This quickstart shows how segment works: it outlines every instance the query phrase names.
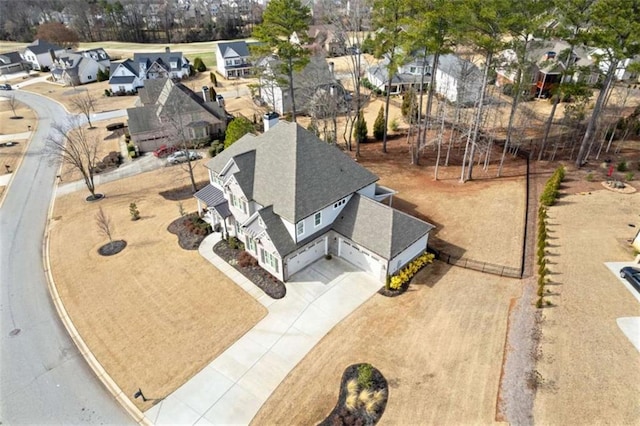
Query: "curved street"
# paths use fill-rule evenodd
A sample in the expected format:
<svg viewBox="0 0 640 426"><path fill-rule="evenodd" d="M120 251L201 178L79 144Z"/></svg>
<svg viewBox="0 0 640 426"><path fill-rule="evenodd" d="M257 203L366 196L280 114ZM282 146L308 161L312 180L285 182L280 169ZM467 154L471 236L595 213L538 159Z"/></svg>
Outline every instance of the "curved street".
<svg viewBox="0 0 640 426"><path fill-rule="evenodd" d="M63 122L68 114L58 103L31 93L14 91L16 99L30 106L38 114L39 122L30 145L7 193L0 211L0 310L1 326L0 349L0 424L134 424L134 422L106 390L82 357L63 326L51 301L43 268L42 246L48 211L53 193L58 164L51 163L43 151L53 123Z"/></svg>

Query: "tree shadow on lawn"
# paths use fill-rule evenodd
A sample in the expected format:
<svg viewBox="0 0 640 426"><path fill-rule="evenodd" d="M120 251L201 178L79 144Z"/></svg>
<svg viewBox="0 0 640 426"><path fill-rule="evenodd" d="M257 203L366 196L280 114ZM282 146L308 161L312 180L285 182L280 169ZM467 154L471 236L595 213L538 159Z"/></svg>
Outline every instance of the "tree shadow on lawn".
<svg viewBox="0 0 640 426"><path fill-rule="evenodd" d="M158 194L167 200L172 201L183 201L192 198L194 194L190 184L187 184L177 188L173 188L168 190L159 192ZM196 187L199 189L203 188L209 182L205 180L203 181L196 182Z"/></svg>

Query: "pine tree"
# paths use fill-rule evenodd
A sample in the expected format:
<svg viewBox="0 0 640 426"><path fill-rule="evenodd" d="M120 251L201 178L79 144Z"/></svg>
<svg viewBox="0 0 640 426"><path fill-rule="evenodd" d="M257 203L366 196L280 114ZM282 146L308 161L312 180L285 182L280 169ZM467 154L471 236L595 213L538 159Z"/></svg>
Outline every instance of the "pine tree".
<svg viewBox="0 0 640 426"><path fill-rule="evenodd" d="M361 143L366 142L368 132L367 123L361 110L354 127L354 137L357 143Z"/></svg>
<svg viewBox="0 0 640 426"><path fill-rule="evenodd" d="M374 123L373 132L375 139L379 141L383 139L385 131L384 108L385 107L381 106L378 114Z"/></svg>
<svg viewBox="0 0 640 426"><path fill-rule="evenodd" d="M263 43L256 48L258 53L269 54L277 54L280 62L275 71L286 77L288 83L291 102L291 112L292 120L296 122L296 106L294 93L293 72L302 70L309 63L310 51L305 46L309 40L307 33L311 18L310 9L302 4L300 0L270 0L263 14L263 22L254 28L253 35L257 40ZM298 38L298 42L294 42L294 38Z"/></svg>

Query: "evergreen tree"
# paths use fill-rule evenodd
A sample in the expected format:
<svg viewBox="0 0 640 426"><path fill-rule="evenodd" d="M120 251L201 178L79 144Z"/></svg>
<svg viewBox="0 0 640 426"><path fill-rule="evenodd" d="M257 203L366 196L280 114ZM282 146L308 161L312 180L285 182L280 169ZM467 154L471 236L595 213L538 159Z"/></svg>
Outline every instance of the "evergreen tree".
<svg viewBox="0 0 640 426"><path fill-rule="evenodd" d="M384 108L381 106L378 114L374 123L373 132L375 139L379 141L383 139L385 131Z"/></svg>
<svg viewBox="0 0 640 426"><path fill-rule="evenodd" d="M354 126L354 138L356 141L356 143L361 143L366 142L368 133L367 124L362 111L361 110Z"/></svg>
<svg viewBox="0 0 640 426"><path fill-rule="evenodd" d="M280 61L274 72L285 76L289 87L289 96L291 100L291 119L296 122L296 106L294 93L293 78L294 72L302 70L309 62L310 52L305 46L308 41L308 28L311 21L310 11L307 6L303 6L300 0L270 0L263 14L263 22L254 28L253 35L257 40L264 44L257 47L258 53L269 54L276 53Z"/></svg>
<svg viewBox="0 0 640 426"><path fill-rule="evenodd" d="M225 140L224 145L225 149L232 145L235 142L246 134L249 133L255 133L255 128L251 121L241 116L232 120L227 127L225 135Z"/></svg>

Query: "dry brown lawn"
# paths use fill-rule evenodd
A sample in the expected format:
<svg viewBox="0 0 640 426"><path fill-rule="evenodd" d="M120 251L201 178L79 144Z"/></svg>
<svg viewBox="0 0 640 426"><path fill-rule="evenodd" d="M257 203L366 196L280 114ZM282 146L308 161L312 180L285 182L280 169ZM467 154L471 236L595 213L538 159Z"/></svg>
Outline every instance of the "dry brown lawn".
<svg viewBox="0 0 640 426"><path fill-rule="evenodd" d="M331 331L286 378L254 418L253 424L311 424L321 421L335 405L342 371L352 363L369 362L382 371L390 384L390 397L381 424L486 424L495 422L497 395L502 365L509 307L512 299L520 296L522 282L448 266L437 261L420 273L406 294L390 299L377 294ZM410 166L408 149L403 138L390 141L388 154L380 154L380 143L365 144L359 162L381 177L381 183L399 191L393 202L394 206L437 224L436 235L450 244L450 249L456 246L463 248L465 256L488 262L519 266L524 208L524 180L519 162L508 162L507 178L489 182L481 179L463 184L457 183L459 167L442 168L440 181L433 181L433 166Z"/></svg>
<svg viewBox="0 0 640 426"><path fill-rule="evenodd" d="M26 86L20 90L28 91L48 97L61 103L69 112L76 113L81 113L72 104L74 97L83 96L87 91L95 98L96 102L94 108L95 113L134 107L138 96L114 96L108 97L104 95L105 89L109 89L108 81L102 82L96 82L75 87L66 86L56 83L44 82L36 83Z"/></svg>
<svg viewBox="0 0 640 426"><path fill-rule="evenodd" d="M50 251L53 275L63 301L75 325L98 360L128 396L141 387L148 398L157 399L164 398L210 362L267 314L264 308L194 251L185 251L178 246L177 237L167 231L167 226L180 215L177 202L165 200L158 192L187 184L187 176L180 167L170 167L100 186L107 198L95 203L84 202L84 191L57 198L53 214ZM98 235L94 220L98 208L102 208L113 222L113 239L125 239L128 244L124 251L112 257L101 257L96 250L107 241L106 237ZM128 205L135 201L143 219L134 222L130 220ZM187 211L194 211L197 205L192 197L182 202ZM205 167L198 167L198 180L206 179ZM135 403L143 410L152 406L137 399Z"/></svg>
<svg viewBox="0 0 640 426"><path fill-rule="evenodd" d="M123 132L119 130L111 132L106 129L106 126L113 123L126 122L125 117L91 123L95 126L90 130L88 125L84 126L86 130L88 137L97 145L98 161L102 160L108 153L114 151L121 152L121 141L123 138ZM63 182L81 180L82 176L77 169L64 161L61 168L61 177ZM123 162L129 161L129 159L124 157Z"/></svg>
<svg viewBox="0 0 640 426"><path fill-rule="evenodd" d="M633 238L637 229L628 227L629 223L638 225L640 201L640 193L627 195L600 189L564 196L549 212L551 285L547 286L553 294L546 298L553 302L553 307L543 309L541 352L542 356L537 367L542 379L535 402L534 413L536 423L545 424L619 425L626 424L639 424L640 366L638 362L638 352L617 326L616 318L640 315L640 306L636 300L603 263L610 261L631 261L632 255L627 239ZM569 179L576 178L571 173Z"/></svg>
<svg viewBox="0 0 640 426"><path fill-rule="evenodd" d="M0 135L6 135L27 132L30 125L33 132L35 131L37 123L37 118L34 112L24 104L18 102L15 114L15 116L23 118L18 119L14 119L14 113L10 107L8 101L0 97ZM7 164L12 172L16 171L27 148L29 139L14 138L10 139L19 143L10 147L0 147L0 175L7 174ZM0 185L0 200L3 197L6 187Z"/></svg>
<svg viewBox="0 0 640 426"><path fill-rule="evenodd" d="M368 362L380 370L389 382L389 399L380 424L412 425L441 424L490 424L495 422L496 399L500 376L510 299L519 295L518 281L474 272L436 262L421 272L407 293L395 299L376 295L339 324L297 365L266 402L253 420L251 424L315 424L325 418L336 403L341 375L347 366L354 363Z"/></svg>

